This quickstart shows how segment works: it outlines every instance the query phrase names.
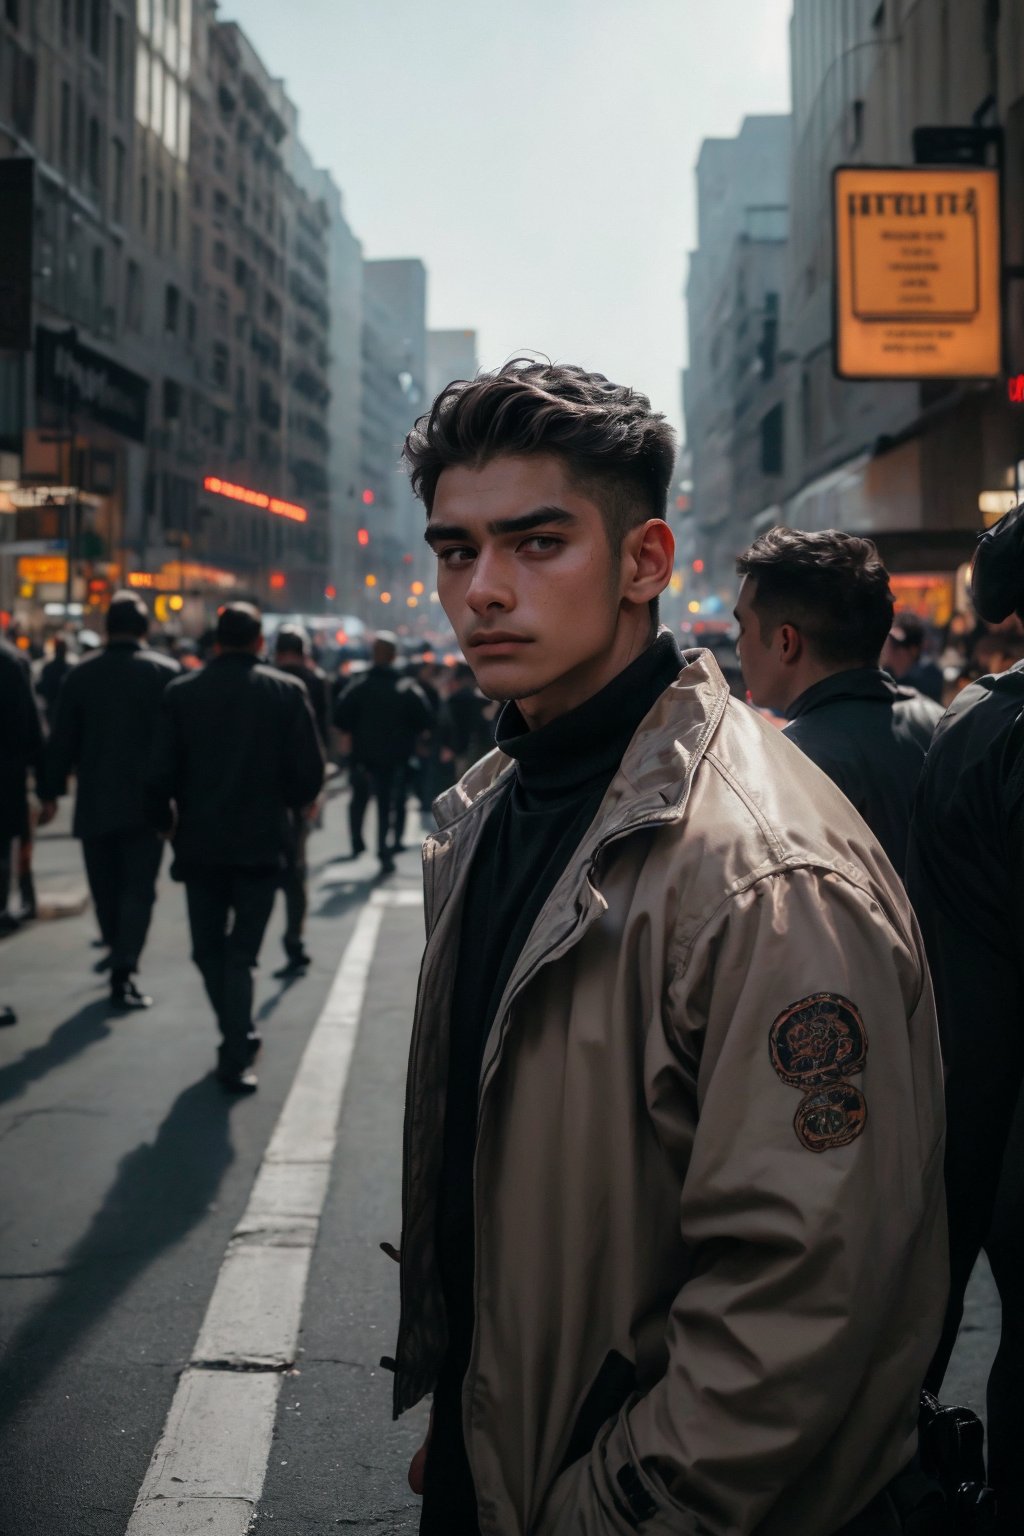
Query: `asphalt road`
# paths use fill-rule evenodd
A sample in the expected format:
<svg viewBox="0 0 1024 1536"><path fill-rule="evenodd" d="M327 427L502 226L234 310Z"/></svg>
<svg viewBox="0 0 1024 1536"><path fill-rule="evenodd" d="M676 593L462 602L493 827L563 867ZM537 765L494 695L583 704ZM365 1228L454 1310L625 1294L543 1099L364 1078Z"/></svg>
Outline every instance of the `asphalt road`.
<svg viewBox="0 0 1024 1536"><path fill-rule="evenodd" d="M164 875L141 979L157 1002L146 1014L110 1015L103 980L93 975L95 924L90 910L37 923L0 944L0 999L16 1007L19 1023L0 1032L0 1250L0 1536L123 1536L271 1134L360 913L375 889L375 861L333 862L346 848L337 800L310 844L313 886L308 936L314 967L290 986L270 978L282 954L283 905L275 911L264 948L257 1003L264 1040L259 1094L242 1102L226 1100L212 1079L216 1030L188 951L183 892ZM307 1283L297 1366L282 1382L265 1485L253 1529L297 1534L356 1528L372 1536L416 1531L418 1511L404 1473L425 1426L422 1410L394 1424L390 1412L391 1379L378 1360L393 1351L398 1272L378 1244L398 1241L402 1102L408 1036L422 934L418 852L408 852L388 887L408 891L411 905L384 909L348 1077L331 1175ZM998 1317L986 1274L978 1275L949 1381L952 1394L981 1410ZM65 811L39 841L36 863L42 895L72 906L85 887Z"/></svg>

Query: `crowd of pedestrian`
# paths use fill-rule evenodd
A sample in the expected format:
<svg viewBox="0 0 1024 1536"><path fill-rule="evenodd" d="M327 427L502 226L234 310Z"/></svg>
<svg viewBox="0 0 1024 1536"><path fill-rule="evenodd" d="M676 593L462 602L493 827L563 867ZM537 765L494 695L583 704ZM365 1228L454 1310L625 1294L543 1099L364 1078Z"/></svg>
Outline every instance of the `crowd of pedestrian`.
<svg viewBox="0 0 1024 1536"><path fill-rule="evenodd" d="M888 573L871 541L842 532L771 529L737 557L738 691L705 649L683 652L657 619L674 552L663 510L675 456L671 431L643 396L582 370L519 360L447 388L404 449L438 563L438 594L468 663L403 665L396 635L377 634L367 668L330 683L298 626L281 625L267 661L259 611L231 602L192 665L148 647L146 605L127 592L110 602L105 644L76 663L62 644L32 682L23 656L0 645L0 893L31 839L30 776L46 823L69 786L116 1008L149 1007L137 980L165 844L185 893L193 956L221 1032L216 1075L232 1094L257 1088L253 977L277 891L285 894L284 980L306 973L307 841L321 814L327 761L348 773L348 859L367 854L366 813L374 806L379 877L393 874L413 803L423 819L427 939L413 1028L407 1103L395 1413L433 1394L430 1433L410 1470L426 1536L709 1531L784 1536L927 1536L1024 1530L1024 1043L1020 929L1024 866L1024 508L982 539L971 576L976 622L956 613L940 638L895 606ZM975 1260L985 1250L1000 1294L1003 1334L988 1386L989 1473L952 1446L938 1402Z"/></svg>

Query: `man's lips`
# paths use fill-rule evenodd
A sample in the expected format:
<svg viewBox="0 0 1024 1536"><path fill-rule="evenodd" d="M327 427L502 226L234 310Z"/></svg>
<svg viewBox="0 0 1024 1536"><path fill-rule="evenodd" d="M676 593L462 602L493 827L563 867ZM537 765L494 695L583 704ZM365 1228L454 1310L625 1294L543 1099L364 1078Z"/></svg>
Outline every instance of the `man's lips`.
<svg viewBox="0 0 1024 1536"><path fill-rule="evenodd" d="M479 649L505 645L516 646L532 643L526 637L506 632L487 632L474 634L467 642L468 649Z"/></svg>

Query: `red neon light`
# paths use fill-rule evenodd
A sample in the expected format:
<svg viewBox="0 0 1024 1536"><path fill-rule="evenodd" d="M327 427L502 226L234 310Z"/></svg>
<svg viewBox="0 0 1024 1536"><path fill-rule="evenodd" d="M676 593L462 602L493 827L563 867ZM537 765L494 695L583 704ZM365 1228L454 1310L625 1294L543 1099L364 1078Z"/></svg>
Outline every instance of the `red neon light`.
<svg viewBox="0 0 1024 1536"><path fill-rule="evenodd" d="M206 476L203 482L203 490L252 506L268 510L272 513L304 524L308 519L308 513L305 508L255 490L231 483L214 476Z"/></svg>
<svg viewBox="0 0 1024 1536"><path fill-rule="evenodd" d="M337 595L337 588L333 585L329 585L325 587L325 597L329 600L334 600Z"/></svg>
<svg viewBox="0 0 1024 1536"><path fill-rule="evenodd" d="M692 564L693 571L699 574L704 572L704 561L701 559L695 559Z"/></svg>
<svg viewBox="0 0 1024 1536"><path fill-rule="evenodd" d="M357 541L360 546L364 547L369 544L369 531L363 528L360 528L357 533Z"/></svg>
<svg viewBox="0 0 1024 1536"><path fill-rule="evenodd" d="M372 505L375 501L375 495L372 489L367 488L362 491L362 502L366 505Z"/></svg>
<svg viewBox="0 0 1024 1536"><path fill-rule="evenodd" d="M1007 384L1008 397L1010 402L1016 404L1024 404L1024 374L1019 374L1008 379Z"/></svg>
<svg viewBox="0 0 1024 1536"><path fill-rule="evenodd" d="M272 590L281 590L285 588L286 584L286 577L284 572L272 572L270 576L269 585Z"/></svg>

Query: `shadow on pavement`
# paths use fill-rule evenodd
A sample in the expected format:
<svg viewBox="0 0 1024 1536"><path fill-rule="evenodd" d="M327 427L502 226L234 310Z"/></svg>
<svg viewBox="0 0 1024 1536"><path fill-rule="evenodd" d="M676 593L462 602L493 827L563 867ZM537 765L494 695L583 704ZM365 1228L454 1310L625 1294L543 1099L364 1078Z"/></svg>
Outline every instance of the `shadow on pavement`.
<svg viewBox="0 0 1024 1536"><path fill-rule="evenodd" d="M0 1431L7 1426L25 1402L39 1392L53 1371L112 1307L125 1290L159 1255L180 1241L204 1217L234 1156L228 1126L232 1108L211 1074L180 1093L152 1141L141 1144L123 1158L111 1188L88 1229L56 1273L59 1283L45 1302L29 1315L8 1341L0 1381Z"/></svg>
<svg viewBox="0 0 1024 1536"><path fill-rule="evenodd" d="M105 996L85 1005L58 1027L45 1044L32 1048L17 1060L0 1069L0 1105L19 1096L30 1085L92 1045L106 1039L111 1032L111 1012L109 998Z"/></svg>
<svg viewBox="0 0 1024 1536"><path fill-rule="evenodd" d="M314 917L335 917L348 910L351 906L364 904L371 893L381 882L380 873L375 873L358 878L340 873L336 880L321 882L318 892L319 905L310 908L310 915Z"/></svg>

